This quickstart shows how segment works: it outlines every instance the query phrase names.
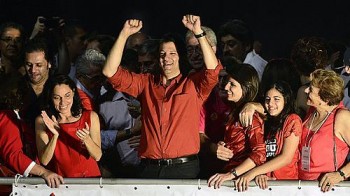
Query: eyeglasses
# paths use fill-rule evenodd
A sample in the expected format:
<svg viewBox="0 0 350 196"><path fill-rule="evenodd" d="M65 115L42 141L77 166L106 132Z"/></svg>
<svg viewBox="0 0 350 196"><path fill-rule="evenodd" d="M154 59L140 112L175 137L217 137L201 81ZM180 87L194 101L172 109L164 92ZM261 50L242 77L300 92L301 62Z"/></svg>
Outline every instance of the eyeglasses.
<svg viewBox="0 0 350 196"><path fill-rule="evenodd" d="M197 45L190 45L186 47L188 55L189 54L193 54L197 52L198 53L202 53L202 51L200 45L199 44Z"/></svg>
<svg viewBox="0 0 350 196"><path fill-rule="evenodd" d="M8 44L9 43L12 41L13 42L16 44L22 43L23 41L24 40L20 37L13 38L11 37L3 37L5 38L1 38L0 40Z"/></svg>

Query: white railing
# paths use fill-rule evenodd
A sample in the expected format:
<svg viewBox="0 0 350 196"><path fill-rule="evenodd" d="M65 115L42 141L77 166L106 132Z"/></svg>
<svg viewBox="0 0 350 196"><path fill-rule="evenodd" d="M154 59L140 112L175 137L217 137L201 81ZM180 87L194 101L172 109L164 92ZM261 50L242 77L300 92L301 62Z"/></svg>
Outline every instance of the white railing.
<svg viewBox="0 0 350 196"><path fill-rule="evenodd" d="M16 180L13 178L0 178L0 184L7 185L13 184L13 194L18 196L23 195L49 195L53 193L56 195L124 195L128 196L139 195L147 196L162 195L213 195L217 196L226 195L231 195L234 193L239 193L233 187L233 182L231 181L225 182L220 189L214 189L207 186L207 180L201 179L129 179L107 178L64 178L65 184L55 189L51 189L45 185L45 181L41 178L20 178ZM248 191L243 193L245 195L277 195L281 196L296 195L324 195L324 193L320 191L317 181L296 181L285 180L281 181L269 181L269 189L265 190L262 190L257 187L254 182L251 182L249 186ZM325 195L345 196L350 194L350 181L346 181L335 185L333 189Z"/></svg>

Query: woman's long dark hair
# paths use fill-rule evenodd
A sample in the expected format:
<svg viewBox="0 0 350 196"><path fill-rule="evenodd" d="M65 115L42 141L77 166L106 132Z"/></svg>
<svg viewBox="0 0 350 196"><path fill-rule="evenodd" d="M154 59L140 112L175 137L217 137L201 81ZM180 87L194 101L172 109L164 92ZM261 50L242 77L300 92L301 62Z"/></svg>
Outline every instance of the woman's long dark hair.
<svg viewBox="0 0 350 196"><path fill-rule="evenodd" d="M57 110L56 110L52 101L52 97L54 88L58 85L62 85L63 84L67 85L71 88L74 93L72 106L71 109L72 116L77 117L82 113L82 108L81 101L79 95L77 91L77 88L74 82L69 76L65 75L53 75L46 83L43 92L41 108L41 110L45 110L49 117L50 116L54 115L58 120L59 114Z"/></svg>
<svg viewBox="0 0 350 196"><path fill-rule="evenodd" d="M278 81L268 86L270 87L266 88L264 94L266 98L266 96L267 92L272 89L276 89L277 91L281 93L284 99L284 105L283 109L279 115L277 116L271 116L268 112L267 117L267 118L264 124L264 135L265 141L269 136L270 138L275 137L275 136L283 127L284 122L288 115L295 112L295 101L290 85L284 81ZM265 108L265 104L263 103L263 104Z"/></svg>
<svg viewBox="0 0 350 196"><path fill-rule="evenodd" d="M236 103L232 103L232 110L229 116L229 120L228 122L229 124L238 119L238 117L239 113L244 105L249 102L253 102L255 99L257 95L259 87L259 79L258 74L254 67L248 64L240 64L233 66L226 69L229 78L233 78L235 80L241 85L242 91L242 96L240 100Z"/></svg>

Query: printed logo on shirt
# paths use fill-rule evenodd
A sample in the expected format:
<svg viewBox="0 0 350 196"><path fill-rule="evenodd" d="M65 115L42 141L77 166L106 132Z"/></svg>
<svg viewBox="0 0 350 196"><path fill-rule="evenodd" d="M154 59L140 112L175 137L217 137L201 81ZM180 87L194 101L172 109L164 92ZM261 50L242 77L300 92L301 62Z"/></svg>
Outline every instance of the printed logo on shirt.
<svg viewBox="0 0 350 196"><path fill-rule="evenodd" d="M277 142L276 138L271 138L273 139L268 139L265 141L266 147L266 158L273 157L276 155L277 147Z"/></svg>

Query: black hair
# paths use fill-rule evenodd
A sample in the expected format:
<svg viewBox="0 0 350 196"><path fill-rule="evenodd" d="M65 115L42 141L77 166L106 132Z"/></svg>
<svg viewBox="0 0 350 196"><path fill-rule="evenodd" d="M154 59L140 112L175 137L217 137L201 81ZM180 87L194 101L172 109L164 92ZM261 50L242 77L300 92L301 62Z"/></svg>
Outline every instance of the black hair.
<svg viewBox="0 0 350 196"><path fill-rule="evenodd" d="M230 122L234 119L238 119L238 115L242 108L246 103L255 101L256 96L257 96L259 85L259 79L258 74L254 67L248 64L238 64L238 65L227 67L226 72L227 70L228 78L232 78L238 82L241 86L242 90L242 96L240 100L236 103L233 103L233 108L230 115L229 120Z"/></svg>
<svg viewBox="0 0 350 196"><path fill-rule="evenodd" d="M57 111L54 107L54 105L52 101L52 96L54 88L58 85L62 85L63 84L67 85L71 88L74 93L72 106L71 109L72 116L77 117L82 113L82 106L80 98L78 93L77 90L76 84L74 82L69 76L65 75L54 75L47 81L44 87L43 93L43 97L41 106L41 110L44 110L50 116L54 115L56 119L59 117L59 113Z"/></svg>
<svg viewBox="0 0 350 196"><path fill-rule="evenodd" d="M250 46L250 48L252 48L254 40L253 32L252 31L250 27L243 21L238 19L234 19L227 22L220 26L218 33L218 38L221 39L221 37L228 35L230 35L232 36L241 42L245 46Z"/></svg>
<svg viewBox="0 0 350 196"><path fill-rule="evenodd" d="M179 34L172 33L168 33L164 35L160 41L159 46L160 46L165 43L172 42L175 44L176 49L179 56L179 63L180 71L183 76L187 76L190 71L192 67L190 64L190 63L187 56L187 50L186 45L184 41Z"/></svg>
<svg viewBox="0 0 350 196"><path fill-rule="evenodd" d="M295 111L295 100L291 89L288 83L285 82L280 80L272 84L267 88L266 88L264 93L265 97L267 92L272 89L275 89L282 94L284 101L284 105L283 109L279 115L277 116L271 116L268 112L267 114L267 118L264 124L264 136L265 140L269 137L274 137L278 131L280 131L283 127L284 122L289 114L294 113ZM265 104L263 103L263 104L265 108Z"/></svg>
<svg viewBox="0 0 350 196"><path fill-rule="evenodd" d="M266 89L272 85L273 84L280 80L283 80L289 84L292 90L294 97L296 97L298 90L301 85L300 78L300 76L295 67L289 59L283 58L279 58L277 59L273 59L267 63L267 64L264 70L260 84L259 95L259 100L264 100Z"/></svg>

